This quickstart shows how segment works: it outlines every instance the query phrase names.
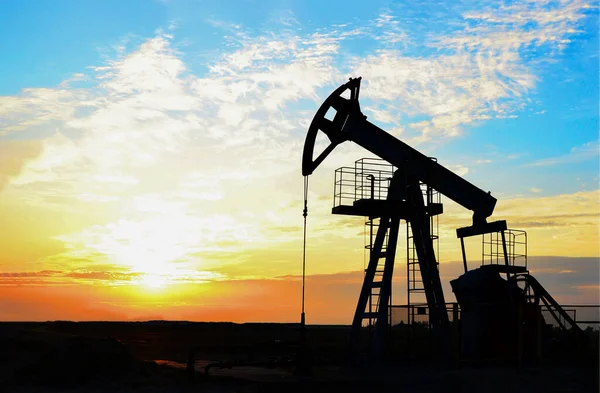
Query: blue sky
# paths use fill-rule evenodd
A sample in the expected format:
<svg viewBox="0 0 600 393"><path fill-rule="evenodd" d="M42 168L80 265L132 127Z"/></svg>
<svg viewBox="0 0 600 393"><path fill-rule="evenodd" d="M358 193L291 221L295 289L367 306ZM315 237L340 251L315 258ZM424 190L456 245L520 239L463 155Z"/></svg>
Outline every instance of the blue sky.
<svg viewBox="0 0 600 393"><path fill-rule="evenodd" d="M361 31L340 41L338 50L330 54L330 60L341 72L337 78L317 88L322 98L330 89L345 80L344 74L352 71L352 63L385 50L398 51L398 56L426 60L456 53L456 47L436 44L441 39L460 36L473 38L495 31L537 32L542 35L561 34L540 45L539 38L508 44L519 46L516 50L481 46L470 48L471 53L499 50L494 56L519 56L515 69L529 74L532 85L515 92L507 99L516 101L509 112L499 118L459 124L461 136L424 141L422 148L439 155L454 165L468 166L471 179L475 182L485 181L491 171L510 174L500 192L509 195L525 194L533 187L549 194L594 189L598 181L598 154L580 152L586 144L596 143L598 136L598 28L597 8L586 8L585 2L564 2L562 9L578 8L579 20L566 26L573 33L562 32L564 20L550 20L560 14L561 5L557 2L537 3L507 3L503 10L497 5L480 2L441 3L423 2L328 2L268 1L208 2L185 0L161 1L26 1L0 1L1 34L0 50L8 60L1 63L0 95L18 95L23 88L56 86L74 74L93 75L90 66L98 66L134 50L160 30L171 34L170 44L191 73L201 77L225 53L242 48L243 42L257 37L306 36L318 32L335 35L351 31ZM534 22L520 27L509 19L528 11ZM494 14L508 16L509 21L497 22L488 17ZM477 12L488 13L487 19L464 17ZM485 171L472 161L491 161ZM431 117L416 110L414 119L426 119ZM380 39L386 34L397 34L398 40ZM369 74L362 74L366 84L364 90L368 92ZM400 106L392 113L407 117ZM460 161L466 151L473 160ZM380 22L383 15L390 18L387 23ZM80 83L94 85L93 79ZM275 63L289 60L281 56ZM558 158L560 165L551 162Z"/></svg>

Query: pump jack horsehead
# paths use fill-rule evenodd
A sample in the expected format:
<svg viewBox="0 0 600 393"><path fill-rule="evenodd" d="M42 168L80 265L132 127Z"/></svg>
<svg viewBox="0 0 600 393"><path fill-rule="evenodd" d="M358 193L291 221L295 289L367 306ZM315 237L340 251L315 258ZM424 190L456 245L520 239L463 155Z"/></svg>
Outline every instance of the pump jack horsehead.
<svg viewBox="0 0 600 393"><path fill-rule="evenodd" d="M337 145L347 141L355 143L396 168L391 180L386 199L361 199L354 201L353 206L335 206L332 213L376 217L380 220L353 320L349 346L351 356L356 353L363 321L368 320L375 326L369 355L375 360L381 357L388 320L392 278L400 221L405 220L411 229L429 313L429 322L434 334L436 346L443 357L452 355L452 338L449 319L430 231L430 218L443 212L442 204L424 203L421 184L426 185L473 212L471 226L457 229L457 235L461 240L466 274L466 259L463 241L464 237L496 232L501 233L505 255L504 232L507 228L506 221L487 222L487 218L492 215L496 202L494 197L467 181L370 122L361 111L359 99L361 77L351 79L332 93L319 108L310 125L305 142L302 160L302 172L305 177L311 175ZM316 139L319 130L326 135L330 143L318 157L313 158ZM367 303L374 292L378 293L376 312L368 312ZM325 117L328 112L336 112L332 121ZM387 246L383 245L387 237Z"/></svg>

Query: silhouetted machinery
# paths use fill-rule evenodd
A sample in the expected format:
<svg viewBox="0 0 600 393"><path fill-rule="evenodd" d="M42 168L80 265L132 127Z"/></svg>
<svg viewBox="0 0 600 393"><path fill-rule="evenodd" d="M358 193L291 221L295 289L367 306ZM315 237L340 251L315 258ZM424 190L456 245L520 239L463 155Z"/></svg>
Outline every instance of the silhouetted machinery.
<svg viewBox="0 0 600 393"><path fill-rule="evenodd" d="M450 356L453 351L453 336L436 258L435 245L437 238L435 218L444 211L438 195L443 195L473 212L471 225L456 230L461 243L465 274L450 283L461 309L461 331L460 356L475 359L488 356L512 358L540 350L545 325L540 305L544 304L552 315L565 327L581 331L575 322L528 272L526 267L515 264L515 237L523 235L524 231L510 231L504 221L487 222L496 204L495 198L439 164L435 159L427 157L368 121L361 111L359 103L360 78L356 78L339 87L322 103L310 125L303 150L302 171L304 176L309 176L340 143L350 140L380 158L358 160L353 168L344 167L336 170L334 205L332 213L366 217L370 232L369 259L352 324L350 339L350 352L355 355L359 352L363 324L372 327L368 350L369 358L374 362L381 358L389 323L393 272L401 220L407 223L408 294L419 292L424 293L426 305L410 309L419 314L427 310L438 354ZM464 238L476 235L489 236L489 245L495 249L488 255L500 262L468 271ZM319 156L313 157L318 131L328 136L329 144Z"/></svg>

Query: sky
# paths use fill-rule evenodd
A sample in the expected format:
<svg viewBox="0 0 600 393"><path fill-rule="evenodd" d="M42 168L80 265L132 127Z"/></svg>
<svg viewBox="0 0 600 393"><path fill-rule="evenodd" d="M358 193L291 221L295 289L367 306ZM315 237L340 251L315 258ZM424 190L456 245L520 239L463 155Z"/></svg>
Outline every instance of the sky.
<svg viewBox="0 0 600 393"><path fill-rule="evenodd" d="M560 303L599 304L599 146L598 3L581 0L500 2L490 1L265 1L127 0L84 1L0 0L0 247L0 320L115 320L182 319L202 321L298 321L300 312L303 187L301 156L308 125L324 99L350 77L362 76L361 108L369 120L499 199L491 219L507 219L509 227L527 231L529 270ZM350 323L359 294L365 259L363 218L331 215L334 169L373 155L348 141L337 148L310 178L307 250L307 323ZM446 198L440 222L439 262L447 302L455 300L448 283L463 272L456 228L470 225L470 212ZM405 240L400 240L394 283L393 303L406 303ZM479 238L468 244L469 267L482 263Z"/></svg>

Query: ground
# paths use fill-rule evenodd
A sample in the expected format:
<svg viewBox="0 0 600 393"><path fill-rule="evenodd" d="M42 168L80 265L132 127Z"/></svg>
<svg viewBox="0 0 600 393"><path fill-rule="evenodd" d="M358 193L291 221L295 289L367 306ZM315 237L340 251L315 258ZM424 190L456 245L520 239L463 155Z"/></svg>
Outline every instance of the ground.
<svg viewBox="0 0 600 393"><path fill-rule="evenodd" d="M503 365L458 363L448 366L417 358L397 357L393 364L368 369L364 367L349 368L342 365L349 327L343 326L309 326L307 334L308 347L312 364L312 376L296 376L295 357L299 332L297 324L251 324L164 322L159 321L144 323L80 323L64 322L42 323L0 323L0 392L57 392L61 391L86 392L297 392L427 392L598 392L598 363L569 361L542 365ZM194 351L195 369L193 376L185 369L192 349ZM210 364L208 375L205 367Z"/></svg>

